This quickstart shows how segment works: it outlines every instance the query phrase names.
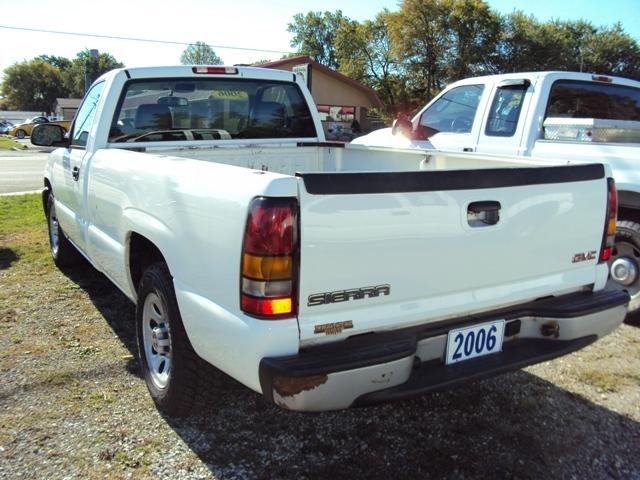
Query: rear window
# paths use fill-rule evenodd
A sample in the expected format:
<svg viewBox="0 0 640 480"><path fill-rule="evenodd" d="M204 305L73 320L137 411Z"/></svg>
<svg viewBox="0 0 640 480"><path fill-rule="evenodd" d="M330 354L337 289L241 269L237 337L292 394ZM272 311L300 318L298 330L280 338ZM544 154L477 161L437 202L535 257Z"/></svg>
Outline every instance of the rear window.
<svg viewBox="0 0 640 480"><path fill-rule="evenodd" d="M306 102L298 86L292 83L256 80L232 79L171 79L157 80L133 80L125 86L110 129L109 142L131 142L237 139L316 138L315 127Z"/></svg>
<svg viewBox="0 0 640 480"><path fill-rule="evenodd" d="M593 82L571 81L555 81L552 87L546 117L590 118L640 121L640 89L626 86Z"/></svg>

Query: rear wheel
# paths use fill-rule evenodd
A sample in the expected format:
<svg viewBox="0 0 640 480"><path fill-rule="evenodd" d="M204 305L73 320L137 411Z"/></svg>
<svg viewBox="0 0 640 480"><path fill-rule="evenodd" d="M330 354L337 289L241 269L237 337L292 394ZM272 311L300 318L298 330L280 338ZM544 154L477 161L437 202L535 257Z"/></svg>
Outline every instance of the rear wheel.
<svg viewBox="0 0 640 480"><path fill-rule="evenodd" d="M26 133L25 131L20 129L21 130L17 130L16 135L17 138L20 139L24 139L26 137Z"/></svg>
<svg viewBox="0 0 640 480"><path fill-rule="evenodd" d="M165 263L157 262L148 267L143 274L139 287L136 314L138 350L143 374L148 389L159 410L170 416L182 416L190 414L208 394L208 375L211 369L194 351L187 336L177 304L171 275Z"/></svg>
<svg viewBox="0 0 640 480"><path fill-rule="evenodd" d="M627 291L631 298L628 313L625 321L628 323L640 321L640 224L632 221L624 220L618 220L617 225L615 243L612 255L608 262L610 271L609 287Z"/></svg>
<svg viewBox="0 0 640 480"><path fill-rule="evenodd" d="M66 237L62 229L59 224L56 212L54 198L53 194L49 194L47 198L47 219L50 249L51 255L56 266L61 267L69 266L78 263L81 258L79 253Z"/></svg>

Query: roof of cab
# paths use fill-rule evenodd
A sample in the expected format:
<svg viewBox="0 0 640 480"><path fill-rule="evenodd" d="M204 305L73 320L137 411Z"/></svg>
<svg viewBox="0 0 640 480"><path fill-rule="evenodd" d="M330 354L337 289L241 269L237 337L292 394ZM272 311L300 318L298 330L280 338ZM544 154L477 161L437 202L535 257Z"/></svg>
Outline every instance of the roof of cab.
<svg viewBox="0 0 640 480"><path fill-rule="evenodd" d="M181 65L179 66L162 66L125 68L112 71L114 75L123 71L132 79L183 77L203 78L202 79L217 77L257 79L285 81L296 81L293 73L289 71L239 66L229 66L228 68L238 73L194 73L192 65Z"/></svg>

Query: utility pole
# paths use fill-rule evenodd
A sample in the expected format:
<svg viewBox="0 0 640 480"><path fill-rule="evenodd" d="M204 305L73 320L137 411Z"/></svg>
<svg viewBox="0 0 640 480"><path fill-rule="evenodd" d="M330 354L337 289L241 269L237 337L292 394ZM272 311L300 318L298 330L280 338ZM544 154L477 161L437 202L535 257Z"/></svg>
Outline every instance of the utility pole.
<svg viewBox="0 0 640 480"><path fill-rule="evenodd" d="M84 80L85 86L84 91L87 92L94 78L90 78L90 73L88 67L88 63L91 59L92 62L99 57L99 51L96 49L90 49L89 52L89 57L86 58L84 64Z"/></svg>

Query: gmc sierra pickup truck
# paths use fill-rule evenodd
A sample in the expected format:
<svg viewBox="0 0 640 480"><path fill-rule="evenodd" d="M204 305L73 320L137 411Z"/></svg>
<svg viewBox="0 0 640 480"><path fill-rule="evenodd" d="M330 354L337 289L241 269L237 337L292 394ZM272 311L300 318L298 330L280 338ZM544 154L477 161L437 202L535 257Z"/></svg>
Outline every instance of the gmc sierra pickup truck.
<svg viewBox="0 0 640 480"><path fill-rule="evenodd" d="M285 409L314 411L337 409L398 399L516 369L578 350L615 329L625 317L628 293L605 290L616 219L616 190L608 168L599 163L575 166L540 164L529 159L327 144L314 103L302 80L291 72L243 67L181 67L115 69L98 79L89 90L66 137L59 126L45 124L34 129L32 143L60 147L51 153L45 170L43 198L53 259L61 267L83 256L135 303L139 356L147 386L159 409L170 415L188 414L206 389L213 365Z"/></svg>
<svg viewBox="0 0 640 480"><path fill-rule="evenodd" d="M617 232L613 252L608 262L610 269L610 286L630 293L628 320L640 320L640 170L637 163L640 158L640 82L618 77L570 72L532 72L469 78L451 84L416 114L411 121L400 122L395 129L382 129L354 140L355 144L458 151L524 156L555 163L560 159L569 162L603 162L611 167L618 191L619 201Z"/></svg>

